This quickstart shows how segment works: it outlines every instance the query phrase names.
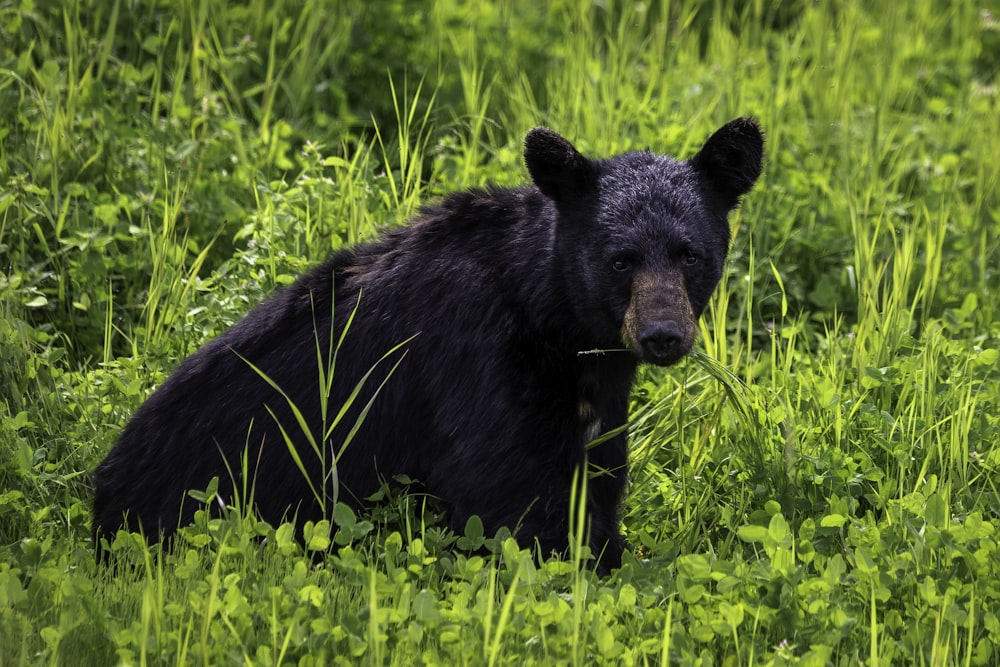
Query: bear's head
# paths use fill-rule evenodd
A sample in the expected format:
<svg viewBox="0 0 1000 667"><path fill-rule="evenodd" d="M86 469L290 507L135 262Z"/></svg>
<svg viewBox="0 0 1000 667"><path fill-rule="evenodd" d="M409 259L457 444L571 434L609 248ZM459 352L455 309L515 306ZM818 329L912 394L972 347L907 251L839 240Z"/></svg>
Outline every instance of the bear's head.
<svg viewBox="0 0 1000 667"><path fill-rule="evenodd" d="M579 341L581 350L595 347L618 348L623 342L641 361L659 365L674 364L690 351L697 334L697 321L721 277L730 241L728 215L755 183L762 170L764 140L759 125L751 118L733 120L715 132L694 157L682 161L647 151L626 153L604 160L589 160L558 134L542 127L531 130L525 138L525 161L536 187L555 204L556 216L555 258L578 324L574 329L587 331L591 339Z"/></svg>

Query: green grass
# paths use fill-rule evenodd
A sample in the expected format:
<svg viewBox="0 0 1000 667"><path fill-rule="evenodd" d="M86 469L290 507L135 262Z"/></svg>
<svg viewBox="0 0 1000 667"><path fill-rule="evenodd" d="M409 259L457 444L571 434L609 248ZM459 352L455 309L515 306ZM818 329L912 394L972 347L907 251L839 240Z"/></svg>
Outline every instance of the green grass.
<svg viewBox="0 0 1000 667"><path fill-rule="evenodd" d="M353 0L125 2L0 0L0 638L0 664L839 664L991 665L1000 661L1000 311L1000 76L1000 11L985 2L842 3L745 1L482 3ZM266 526L236 511L183 529L176 549L164 554L123 533L113 546L118 568L97 569L90 537L91 470L102 459L129 416L178 361L234 322L265 295L332 250L373 236L444 192L487 182L524 183L520 140L533 125L548 124L594 155L647 147L688 157L720 123L750 113L768 132L766 173L734 220L734 242L726 276L702 322L702 351L673 369L642 371L632 404L632 481L622 520L633 550L618 573L602 580L579 566L584 552L538 564L506 534L488 535L472 520L460 536L448 531L433 498L394 492L368 517L337 507L298 542L290 525Z"/></svg>

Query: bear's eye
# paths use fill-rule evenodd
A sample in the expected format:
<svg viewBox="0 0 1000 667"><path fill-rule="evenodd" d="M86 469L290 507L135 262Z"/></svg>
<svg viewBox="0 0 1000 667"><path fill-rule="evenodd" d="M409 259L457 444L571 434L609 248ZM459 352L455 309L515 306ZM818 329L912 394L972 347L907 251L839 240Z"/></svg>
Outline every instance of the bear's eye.
<svg viewBox="0 0 1000 667"><path fill-rule="evenodd" d="M612 262L612 267L615 271L622 272L630 270L632 267L632 259L625 257L617 257Z"/></svg>
<svg viewBox="0 0 1000 667"><path fill-rule="evenodd" d="M684 256L683 261L685 265L690 266L697 264L699 260L698 256L694 252L688 251Z"/></svg>

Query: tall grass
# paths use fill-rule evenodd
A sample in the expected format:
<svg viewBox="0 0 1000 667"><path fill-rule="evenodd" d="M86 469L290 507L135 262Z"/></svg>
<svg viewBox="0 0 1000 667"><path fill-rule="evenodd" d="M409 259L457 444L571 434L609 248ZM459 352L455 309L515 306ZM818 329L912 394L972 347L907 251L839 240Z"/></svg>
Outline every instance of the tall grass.
<svg viewBox="0 0 1000 667"><path fill-rule="evenodd" d="M74 2L0 5L0 431L0 663L478 664L483 663L993 664L1000 656L997 538L999 449L997 268L1000 216L1000 16L972 0L876 4L685 1L524 3L300 2ZM491 537L474 521L455 535L432 498L389 489L371 517L333 505L328 524L304 526L300 543L291 525L265 526L248 513L200 513L167 553L123 533L114 544L119 569L96 569L89 536L89 475L133 410L177 362L324 254L400 222L421 203L459 186L524 183L520 144L527 128L546 123L594 155L647 147L689 157L718 125L745 113L755 115L768 132L765 177L733 218L733 243L725 277L702 322L701 351L674 369L642 369L633 396L631 485L622 520L632 547L620 572L601 580L584 566L586 525L574 524L572 554L538 562L504 532ZM317 365L331 369L335 341L317 341Z"/></svg>

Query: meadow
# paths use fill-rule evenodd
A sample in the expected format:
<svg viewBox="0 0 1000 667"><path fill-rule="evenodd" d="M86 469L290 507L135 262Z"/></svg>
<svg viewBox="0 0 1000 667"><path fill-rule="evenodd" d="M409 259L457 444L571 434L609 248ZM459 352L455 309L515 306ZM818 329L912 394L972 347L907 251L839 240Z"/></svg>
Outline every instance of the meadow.
<svg viewBox="0 0 1000 667"><path fill-rule="evenodd" d="M1000 660L1000 7L988 0L885 2L718 0L585 1L339 0L0 0L0 664L563 665L994 665ZM688 158L717 126L744 114L756 117L768 133L765 174L732 220L734 237L725 277L702 321L698 353L673 368L642 370L631 400L631 479L622 525L632 547L621 569L602 579L587 568L578 525L569 555L538 562L504 532L487 536L475 520L454 534L432 497L392 486L370 515L339 506L296 541L292 525L266 526L237 505L218 518L203 512L169 552L122 532L111 545L115 567L98 567L90 532L91 474L133 412L179 361L326 254L403 222L420 204L469 185L526 183L520 142L532 126L551 126L591 156L648 148ZM193 502L217 502L211 488L192 491Z"/></svg>

